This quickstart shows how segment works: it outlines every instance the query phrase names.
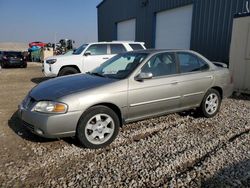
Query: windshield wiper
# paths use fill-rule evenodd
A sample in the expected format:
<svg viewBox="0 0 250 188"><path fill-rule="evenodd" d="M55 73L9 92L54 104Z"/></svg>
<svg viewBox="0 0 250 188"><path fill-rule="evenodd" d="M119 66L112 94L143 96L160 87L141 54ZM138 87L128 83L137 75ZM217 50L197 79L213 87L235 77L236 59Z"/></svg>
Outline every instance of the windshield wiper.
<svg viewBox="0 0 250 188"><path fill-rule="evenodd" d="M85 72L88 74L97 76L102 77L106 77L102 74L97 72Z"/></svg>

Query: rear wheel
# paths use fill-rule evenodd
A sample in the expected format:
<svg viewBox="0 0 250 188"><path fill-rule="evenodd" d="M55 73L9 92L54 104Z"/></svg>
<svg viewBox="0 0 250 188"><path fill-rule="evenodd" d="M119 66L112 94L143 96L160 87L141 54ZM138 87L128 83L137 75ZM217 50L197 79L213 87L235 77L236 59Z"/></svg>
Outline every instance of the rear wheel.
<svg viewBox="0 0 250 188"><path fill-rule="evenodd" d="M221 102L221 98L220 93L216 90L214 89L210 89L206 94L204 97L200 107L200 112L206 117L211 118L209 117L214 117L218 112L220 108Z"/></svg>
<svg viewBox="0 0 250 188"><path fill-rule="evenodd" d="M102 148L110 144L116 137L119 131L120 126L120 122L118 117L116 113L112 110L109 108L105 106L95 106L86 111L82 116L79 122L76 132L76 136L80 143L85 147L95 149Z"/></svg>
<svg viewBox="0 0 250 188"><path fill-rule="evenodd" d="M80 72L76 69L72 67L66 67L61 70L60 71L58 75L59 76L64 76L74 74L76 74Z"/></svg>

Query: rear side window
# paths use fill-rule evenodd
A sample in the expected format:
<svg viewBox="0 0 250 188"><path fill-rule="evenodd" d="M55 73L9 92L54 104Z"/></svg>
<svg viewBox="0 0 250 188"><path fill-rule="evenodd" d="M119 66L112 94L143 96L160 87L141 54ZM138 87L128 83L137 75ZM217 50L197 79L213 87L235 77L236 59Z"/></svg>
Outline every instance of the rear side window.
<svg viewBox="0 0 250 188"><path fill-rule="evenodd" d="M93 44L95 45L91 45L86 51L86 52L90 52L92 56L93 55L106 55L107 53L107 44Z"/></svg>
<svg viewBox="0 0 250 188"><path fill-rule="evenodd" d="M178 56L180 64L180 71L181 73L185 73L199 71L207 70L209 67L207 63L198 57L192 54L186 53L178 53Z"/></svg>
<svg viewBox="0 0 250 188"><path fill-rule="evenodd" d="M129 44L132 49L135 50L140 50L144 49L141 44Z"/></svg>
<svg viewBox="0 0 250 188"><path fill-rule="evenodd" d="M121 53L126 52L126 51L125 47L121 44L110 44L111 55L112 54L117 54Z"/></svg>

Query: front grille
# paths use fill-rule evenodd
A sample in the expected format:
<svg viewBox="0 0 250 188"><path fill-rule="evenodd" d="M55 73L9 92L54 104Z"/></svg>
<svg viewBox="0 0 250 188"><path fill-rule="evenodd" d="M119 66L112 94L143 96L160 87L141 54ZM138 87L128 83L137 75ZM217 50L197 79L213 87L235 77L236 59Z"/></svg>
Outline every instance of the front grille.
<svg viewBox="0 0 250 188"><path fill-rule="evenodd" d="M31 131L34 132L34 126L24 121L23 120L23 125Z"/></svg>

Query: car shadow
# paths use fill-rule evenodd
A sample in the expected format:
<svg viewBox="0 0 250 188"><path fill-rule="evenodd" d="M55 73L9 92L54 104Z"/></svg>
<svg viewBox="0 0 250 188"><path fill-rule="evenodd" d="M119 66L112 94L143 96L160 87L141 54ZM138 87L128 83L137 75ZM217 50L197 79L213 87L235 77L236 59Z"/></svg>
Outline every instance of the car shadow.
<svg viewBox="0 0 250 188"><path fill-rule="evenodd" d="M201 113L196 109L193 109L184 111L178 113L178 115L182 116L180 117L190 116L196 119L197 118L202 118L203 117Z"/></svg>
<svg viewBox="0 0 250 188"><path fill-rule="evenodd" d="M19 136L23 139L33 142L41 143L54 142L59 140L60 139L56 139L44 138L34 134L27 129L23 124L22 120L18 117L18 111L16 111L11 117L8 122L8 126ZM77 147L82 147L79 142L75 138L71 137L67 137L69 138L62 138L63 141L70 145L73 145Z"/></svg>
<svg viewBox="0 0 250 188"><path fill-rule="evenodd" d="M250 183L250 177L249 173L250 169L250 160L248 159L246 160L244 160L232 165L226 167L220 170L213 175L213 176L206 180L202 182L201 183L201 187L206 188L214 188L233 187L249 187Z"/></svg>
<svg viewBox="0 0 250 188"><path fill-rule="evenodd" d="M45 77L38 77L36 78L32 78L31 80L33 83L38 84L42 82L46 81L50 79L51 79L53 78Z"/></svg>
<svg viewBox="0 0 250 188"><path fill-rule="evenodd" d="M246 100L250 101L250 94L240 94L234 93L233 95L229 97L229 98L237 100Z"/></svg>
<svg viewBox="0 0 250 188"><path fill-rule="evenodd" d="M49 139L40 137L32 133L26 128L23 125L22 121L18 116L18 112L16 111L11 117L8 122L8 125L17 135L26 140L34 142L48 142L55 141L58 139Z"/></svg>

